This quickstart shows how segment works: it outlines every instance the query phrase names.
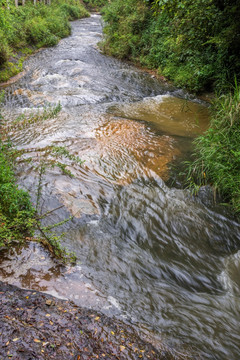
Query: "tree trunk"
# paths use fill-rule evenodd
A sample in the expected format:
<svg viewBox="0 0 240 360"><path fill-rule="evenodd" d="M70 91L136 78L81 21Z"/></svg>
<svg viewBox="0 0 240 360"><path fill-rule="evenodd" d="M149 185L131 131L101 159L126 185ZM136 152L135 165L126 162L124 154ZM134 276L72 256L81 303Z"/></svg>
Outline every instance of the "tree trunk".
<svg viewBox="0 0 240 360"><path fill-rule="evenodd" d="M18 0L15 0L15 6L18 7Z"/></svg>

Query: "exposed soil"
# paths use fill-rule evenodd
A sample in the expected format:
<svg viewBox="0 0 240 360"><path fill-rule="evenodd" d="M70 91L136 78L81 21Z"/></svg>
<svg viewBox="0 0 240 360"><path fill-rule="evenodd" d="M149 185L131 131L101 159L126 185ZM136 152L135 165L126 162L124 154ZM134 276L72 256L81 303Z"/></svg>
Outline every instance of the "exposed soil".
<svg viewBox="0 0 240 360"><path fill-rule="evenodd" d="M150 344L140 338L134 329L118 320L109 318L104 315L91 310L80 308L68 301L58 299L46 294L34 291L25 290L0 282L0 359L12 359L16 360L23 359L59 359L74 359L78 360L95 359L176 359L176 356L167 350L158 351Z"/></svg>

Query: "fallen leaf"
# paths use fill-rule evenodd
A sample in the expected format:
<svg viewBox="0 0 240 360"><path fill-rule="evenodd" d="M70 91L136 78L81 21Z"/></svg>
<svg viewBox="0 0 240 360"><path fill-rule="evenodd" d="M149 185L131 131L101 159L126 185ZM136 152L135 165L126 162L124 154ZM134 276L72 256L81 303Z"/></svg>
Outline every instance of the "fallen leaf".
<svg viewBox="0 0 240 360"><path fill-rule="evenodd" d="M50 343L48 342L43 342L42 345L45 346Z"/></svg>
<svg viewBox="0 0 240 360"><path fill-rule="evenodd" d="M30 296L26 296L26 299L30 298L28 297Z"/></svg>
<svg viewBox="0 0 240 360"><path fill-rule="evenodd" d="M9 341L4 345L8 346L9 345Z"/></svg>
<svg viewBox="0 0 240 360"><path fill-rule="evenodd" d="M20 338L14 338L13 341L14 342L18 341Z"/></svg>
<svg viewBox="0 0 240 360"><path fill-rule="evenodd" d="M35 338L34 341L34 342L38 343L42 343L41 342L40 340Z"/></svg>
<svg viewBox="0 0 240 360"><path fill-rule="evenodd" d="M50 317L51 315L50 314L46 314L46 317Z"/></svg>
<svg viewBox="0 0 240 360"><path fill-rule="evenodd" d="M112 335L116 335L115 334L112 330L111 333Z"/></svg>
<svg viewBox="0 0 240 360"><path fill-rule="evenodd" d="M49 321L50 325L51 325L55 324L51 321Z"/></svg>
<svg viewBox="0 0 240 360"><path fill-rule="evenodd" d="M125 346L120 345L122 346L120 346L120 351L121 351L125 350Z"/></svg>
<svg viewBox="0 0 240 360"><path fill-rule="evenodd" d="M101 318L98 316L97 317L96 316L94 320L97 321Z"/></svg>

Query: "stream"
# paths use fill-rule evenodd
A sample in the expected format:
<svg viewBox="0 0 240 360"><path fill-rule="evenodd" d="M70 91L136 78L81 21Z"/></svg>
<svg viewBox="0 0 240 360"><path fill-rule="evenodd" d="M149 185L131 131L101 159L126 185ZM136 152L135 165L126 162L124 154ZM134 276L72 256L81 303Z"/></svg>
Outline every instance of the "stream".
<svg viewBox="0 0 240 360"><path fill-rule="evenodd" d="M65 147L70 153L85 161L81 166L66 159L61 159L74 176L63 175L58 167L48 168L43 177L40 209L41 213L65 205L44 220L46 224L57 222L73 215L73 219L62 225L59 230L65 232L63 244L77 255L77 266L61 267L38 243L30 243L22 248L12 249L1 253L0 279L21 287L44 291L63 298L71 299L78 305L100 310L110 316L116 316L136 325L156 342L160 341L182 352L199 354L203 359L239 359L240 349L240 225L227 209L215 204L212 193L207 187L202 189L198 197L193 197L188 190L184 190L170 183L178 171L178 164L184 159L188 159L191 153L193 139L207 129L209 122L209 111L205 103L133 66L102 54L97 45L102 36L101 16L94 14L89 18L72 22L72 36L60 41L56 47L42 50L29 58L25 63L25 75L15 83L5 88L4 115L10 119L21 119L21 115L28 116L60 103L62 108L54 118L32 123L11 133L12 144L26 151L24 156L29 162L19 162L17 173L19 185L29 190L34 203L39 180L36 163L47 158L46 149L51 145Z"/></svg>

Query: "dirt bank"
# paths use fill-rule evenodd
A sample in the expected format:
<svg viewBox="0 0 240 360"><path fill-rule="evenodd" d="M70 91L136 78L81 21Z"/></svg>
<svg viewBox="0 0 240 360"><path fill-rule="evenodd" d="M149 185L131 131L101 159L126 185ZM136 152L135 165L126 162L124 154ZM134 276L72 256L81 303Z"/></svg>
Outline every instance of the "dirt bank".
<svg viewBox="0 0 240 360"><path fill-rule="evenodd" d="M34 291L25 290L0 282L0 359L39 359L74 359L78 360L97 359L177 359L169 350L158 351L150 344L141 339L133 328L124 324L118 320L109 318L94 311L80 308L68 301L60 300L49 295Z"/></svg>

